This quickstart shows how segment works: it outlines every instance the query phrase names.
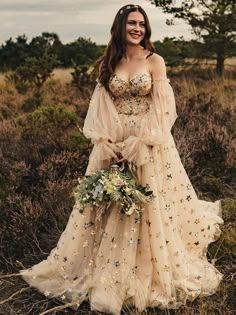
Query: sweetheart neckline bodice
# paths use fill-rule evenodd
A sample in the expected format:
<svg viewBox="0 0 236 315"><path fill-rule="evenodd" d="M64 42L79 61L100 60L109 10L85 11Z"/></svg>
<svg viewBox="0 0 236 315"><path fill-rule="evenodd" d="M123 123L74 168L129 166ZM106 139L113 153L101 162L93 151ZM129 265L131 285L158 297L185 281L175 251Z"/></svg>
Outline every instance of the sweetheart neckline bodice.
<svg viewBox="0 0 236 315"><path fill-rule="evenodd" d="M123 78L115 73L112 75L110 80L111 82L114 77L118 78L117 79L122 81L126 83L129 83L133 81L138 77L145 76L150 77L151 81L152 79L152 77L150 73L149 72L146 72L142 73L138 73L132 77L128 79Z"/></svg>

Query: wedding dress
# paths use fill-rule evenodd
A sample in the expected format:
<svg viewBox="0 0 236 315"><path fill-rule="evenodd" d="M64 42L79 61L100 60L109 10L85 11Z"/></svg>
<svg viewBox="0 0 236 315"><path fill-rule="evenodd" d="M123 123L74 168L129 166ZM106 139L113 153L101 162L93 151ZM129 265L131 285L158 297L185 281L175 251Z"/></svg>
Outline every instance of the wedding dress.
<svg viewBox="0 0 236 315"><path fill-rule="evenodd" d="M207 260L206 253L207 247L220 233L219 224L223 222L220 216L220 201L210 202L199 200L183 167L171 133L171 128L177 117L173 92L168 78L153 79L149 73L139 73L129 81L114 74L109 81L110 93L98 82L92 97L83 130L86 137L91 138L94 146L90 156L86 174L88 175L100 169L109 167L112 151L120 143L121 153L137 166L136 175L140 184L150 187L155 196L153 203L144 205L143 215L139 219L134 212L130 217L120 212L114 204L100 220L96 216L96 211L89 207L81 215L78 200L76 200L66 228L62 234L56 247L51 252L47 259L29 269L20 271L23 278L31 285L50 297L56 297L65 303L74 302L76 308L85 300L89 300L92 309L119 315L123 305L133 305L140 311L148 307L175 308L199 296L210 295L214 293L222 277L221 273Z"/></svg>

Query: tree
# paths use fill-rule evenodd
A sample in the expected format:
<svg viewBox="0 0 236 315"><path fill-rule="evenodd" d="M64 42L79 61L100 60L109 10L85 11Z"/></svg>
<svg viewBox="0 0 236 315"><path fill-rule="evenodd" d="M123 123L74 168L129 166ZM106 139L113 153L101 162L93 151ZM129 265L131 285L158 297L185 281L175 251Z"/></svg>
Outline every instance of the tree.
<svg viewBox="0 0 236 315"><path fill-rule="evenodd" d="M50 55L54 55L58 56L61 48L63 44L61 42L58 35L55 33L43 32L42 35L34 37L31 41L29 45L30 49L30 56L35 57L39 57L46 53Z"/></svg>
<svg viewBox="0 0 236 315"><path fill-rule="evenodd" d="M172 14L174 18L167 20L167 24L173 24L175 19L184 19L192 28L193 33L205 44L205 48L215 54L217 62L216 65L216 70L217 74L222 75L224 70L224 60L228 57L234 55L236 50L236 7L235 0L188 0L184 1L166 0L149 0L155 5L162 8L163 12Z"/></svg>
<svg viewBox="0 0 236 315"><path fill-rule="evenodd" d="M93 64L96 60L102 53L103 51L93 42L89 39L81 37L80 36L77 40L71 43L67 44L62 48L60 58L64 66L70 66L75 64L80 65L86 65Z"/></svg>
<svg viewBox="0 0 236 315"><path fill-rule="evenodd" d="M192 58L196 57L196 41L192 40L190 41L186 41L181 37L182 38L169 37L165 37L162 42L158 41L156 41L152 44L154 44L155 52L159 53L162 57L164 57L167 64L167 66L174 67L178 66L179 65L185 65L186 63L186 58Z"/></svg>
<svg viewBox="0 0 236 315"><path fill-rule="evenodd" d="M29 53L29 45L27 42L27 37L24 35L22 35L17 37L15 41L12 40L12 38L8 39L0 48L0 66L1 70L5 70L14 69L24 62Z"/></svg>

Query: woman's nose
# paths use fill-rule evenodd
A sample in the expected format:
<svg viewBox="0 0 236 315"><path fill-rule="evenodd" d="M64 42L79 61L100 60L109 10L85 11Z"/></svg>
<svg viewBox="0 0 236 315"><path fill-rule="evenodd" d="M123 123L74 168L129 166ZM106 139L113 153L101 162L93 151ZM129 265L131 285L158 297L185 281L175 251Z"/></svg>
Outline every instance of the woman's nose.
<svg viewBox="0 0 236 315"><path fill-rule="evenodd" d="M139 24L135 24L134 29L135 31L139 31L140 29L140 25Z"/></svg>

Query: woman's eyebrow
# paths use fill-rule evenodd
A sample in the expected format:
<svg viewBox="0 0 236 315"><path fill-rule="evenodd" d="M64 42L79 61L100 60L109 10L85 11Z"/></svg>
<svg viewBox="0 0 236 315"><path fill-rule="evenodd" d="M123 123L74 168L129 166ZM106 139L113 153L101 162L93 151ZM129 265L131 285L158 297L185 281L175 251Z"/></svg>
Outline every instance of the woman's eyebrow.
<svg viewBox="0 0 236 315"><path fill-rule="evenodd" d="M128 22L134 22L145 23L145 21L144 20L140 21L135 20L131 19L128 19Z"/></svg>

